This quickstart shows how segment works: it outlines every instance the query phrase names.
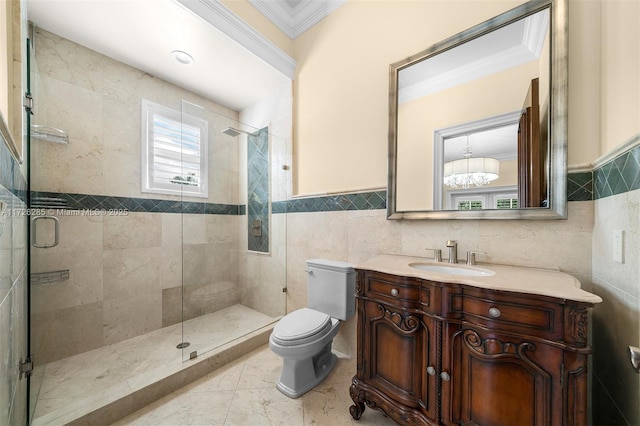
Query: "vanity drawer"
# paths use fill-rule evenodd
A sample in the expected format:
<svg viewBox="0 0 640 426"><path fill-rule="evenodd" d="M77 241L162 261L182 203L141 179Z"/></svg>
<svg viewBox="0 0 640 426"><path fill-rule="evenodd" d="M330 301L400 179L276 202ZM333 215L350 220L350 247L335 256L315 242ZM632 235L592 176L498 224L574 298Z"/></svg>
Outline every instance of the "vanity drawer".
<svg viewBox="0 0 640 426"><path fill-rule="evenodd" d="M464 294L462 302L463 317L467 321L495 329L510 331L541 337L545 336L562 337L563 313L562 306L556 303L552 303L548 300L539 299L535 296L525 294L499 293L494 292L490 295L480 292L469 291Z"/></svg>
<svg viewBox="0 0 640 426"><path fill-rule="evenodd" d="M420 298L420 287L415 285L406 285L410 283L401 283L383 280L384 279L371 279L367 280L367 286L366 291L367 295L372 296L380 295L394 299L399 299L411 301L418 301Z"/></svg>
<svg viewBox="0 0 640 426"><path fill-rule="evenodd" d="M424 306L429 306L430 290L421 288L422 280L414 278L396 276L366 271L368 272L362 274L362 284L361 293L367 298L383 300L388 303L395 304L399 303L403 306L416 308L421 304Z"/></svg>

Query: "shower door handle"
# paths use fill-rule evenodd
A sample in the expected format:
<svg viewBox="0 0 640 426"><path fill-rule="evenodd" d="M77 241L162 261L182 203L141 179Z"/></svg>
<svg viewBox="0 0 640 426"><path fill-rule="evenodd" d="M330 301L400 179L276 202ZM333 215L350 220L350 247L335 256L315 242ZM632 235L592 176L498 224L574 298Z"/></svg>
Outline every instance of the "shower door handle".
<svg viewBox="0 0 640 426"><path fill-rule="evenodd" d="M59 242L59 218L52 216L38 216L33 218L31 227L32 245L37 248L51 248L57 246ZM37 239L37 223L42 220L54 220L54 240L52 244L38 244Z"/></svg>

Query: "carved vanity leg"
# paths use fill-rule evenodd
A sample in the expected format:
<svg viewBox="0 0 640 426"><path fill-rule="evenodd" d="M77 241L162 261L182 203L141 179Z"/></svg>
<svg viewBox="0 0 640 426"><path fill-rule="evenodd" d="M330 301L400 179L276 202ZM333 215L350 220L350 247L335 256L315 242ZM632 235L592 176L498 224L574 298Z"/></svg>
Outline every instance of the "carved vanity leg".
<svg viewBox="0 0 640 426"><path fill-rule="evenodd" d="M365 409L365 402L364 404L365 397L363 391L359 391L355 383L350 386L350 395L353 401L354 401L354 405L350 406L349 411L354 420L359 420Z"/></svg>

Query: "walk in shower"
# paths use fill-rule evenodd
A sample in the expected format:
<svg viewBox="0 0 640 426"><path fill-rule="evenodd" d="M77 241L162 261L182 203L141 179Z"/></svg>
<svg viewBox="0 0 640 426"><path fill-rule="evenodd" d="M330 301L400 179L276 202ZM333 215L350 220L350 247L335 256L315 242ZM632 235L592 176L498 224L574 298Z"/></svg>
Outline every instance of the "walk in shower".
<svg viewBox="0 0 640 426"><path fill-rule="evenodd" d="M291 185L288 168L290 139L279 137L268 125L253 127L242 121L254 118L103 55L43 29L32 28L29 85L34 100L30 142L30 206L31 210L30 289L31 348L35 369L30 379L30 416L33 424L57 424L81 416L89 407L100 406L176 372L218 348L268 326L285 314L286 260L286 201ZM228 128L241 130L235 134L222 131Z"/></svg>

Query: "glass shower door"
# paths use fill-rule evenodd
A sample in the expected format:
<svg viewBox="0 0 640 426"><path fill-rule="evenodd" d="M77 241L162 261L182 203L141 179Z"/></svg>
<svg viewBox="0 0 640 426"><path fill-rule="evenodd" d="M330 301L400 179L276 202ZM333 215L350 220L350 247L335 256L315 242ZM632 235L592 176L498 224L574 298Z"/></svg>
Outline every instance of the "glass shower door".
<svg viewBox="0 0 640 426"><path fill-rule="evenodd" d="M27 114L26 134L27 152L26 160L30 162L34 154L37 155L37 148L32 145L32 130L34 126L46 126L46 111L44 107L44 103L39 102L43 84L39 71L35 55L34 45L35 41L33 38L26 39L27 51L26 60L27 58L26 88L27 92L34 101L32 105L31 114ZM32 372L28 377L28 419L30 423L33 419L37 401L41 390L44 371L44 365L36 363ZM28 352L32 359L37 359L37 354L34 353L33 335L37 332L34 328L34 324L31 320L33 307L32 306L33 295L31 279L28 279L29 292L28 311ZM27 186L30 190L33 172L32 169L32 164L28 164L29 182ZM28 254L30 266L29 273L31 272L31 247ZM28 196L29 207L32 208L30 193ZM31 31L32 38L35 31Z"/></svg>
<svg viewBox="0 0 640 426"><path fill-rule="evenodd" d="M287 186L287 169L275 174L276 161L272 141L279 139L269 134L268 127L260 129L240 123L232 118L183 100L182 109L184 130L195 118L207 122L207 144L203 145L201 155L207 162L206 172L199 176L207 186L206 198L195 198L184 193L182 197L183 273L182 287L183 337L183 360L193 359L233 341L242 338L279 319L285 312L286 262L286 215L282 214L274 222L272 208L272 187ZM193 148L184 143L186 156L193 156ZM286 211L282 202L278 206L280 214ZM276 146L285 148L286 144L277 142ZM286 157L286 153L277 153L280 158Z"/></svg>
<svg viewBox="0 0 640 426"><path fill-rule="evenodd" d="M207 291L208 252L208 241L206 221L206 202L209 192L209 135L211 126L207 119L205 109L193 103L183 100L181 104L181 170L175 179L182 184L181 203L181 226L182 244L181 248L182 262L182 271L180 307L181 311L182 341L181 345L183 361L195 358L198 354L202 353L205 341L202 337L202 330L197 319L205 314L209 303Z"/></svg>

